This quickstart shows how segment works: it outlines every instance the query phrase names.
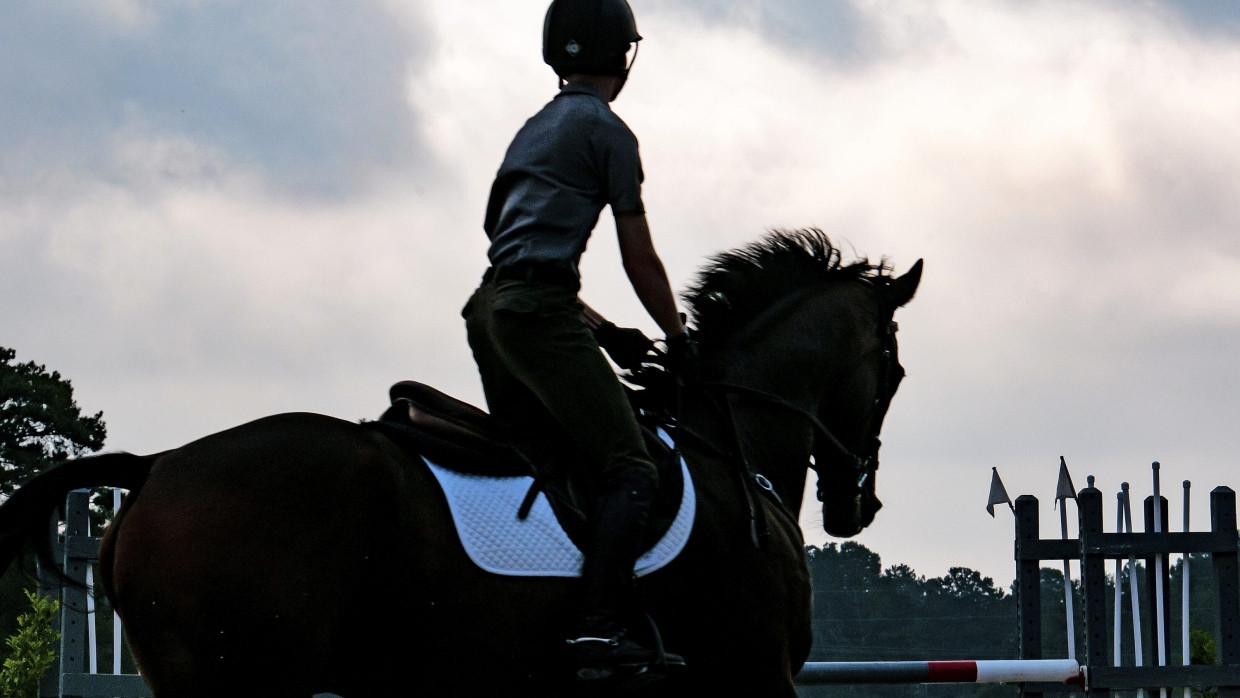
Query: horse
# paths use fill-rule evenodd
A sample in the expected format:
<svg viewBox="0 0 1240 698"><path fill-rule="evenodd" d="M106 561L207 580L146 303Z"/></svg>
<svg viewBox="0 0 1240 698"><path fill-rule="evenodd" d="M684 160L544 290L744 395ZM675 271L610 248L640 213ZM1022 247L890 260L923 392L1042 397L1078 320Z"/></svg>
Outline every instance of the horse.
<svg viewBox="0 0 1240 698"><path fill-rule="evenodd" d="M373 696L583 695L558 664L575 579L500 576L472 565L454 531L444 497L423 459L380 430L316 413L286 413L262 418L157 454L104 453L65 462L31 479L0 507L0 571L30 543L50 563L49 519L71 489L109 486L129 491L103 536L99 560L100 586L123 621L127 643L154 697L166 698L227 695L302 698L326 691L350 698ZM811 589L799 516L809 468L817 471L824 526L831 535L853 536L872 520L880 504L874 492L880 428L904 372L898 359L893 313L912 298L921 278L922 260L899 277L886 262L842 261L839 250L819 230L775 231L756 242L712 257L684 296L699 349L698 370L679 390L676 431L679 452L696 488L696 515L684 549L669 564L637 581L666 648L685 657L686 667L633 693L653 697L699 693L793 698L794 681L811 645Z"/></svg>

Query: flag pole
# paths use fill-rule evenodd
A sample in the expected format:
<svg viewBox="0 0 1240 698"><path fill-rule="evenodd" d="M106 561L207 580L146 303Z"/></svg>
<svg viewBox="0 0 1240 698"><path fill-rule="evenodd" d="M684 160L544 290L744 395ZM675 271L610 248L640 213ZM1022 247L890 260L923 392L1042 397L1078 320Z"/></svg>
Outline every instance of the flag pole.
<svg viewBox="0 0 1240 698"><path fill-rule="evenodd" d="M1060 467L1055 500L1055 505L1059 509L1061 528L1061 540L1068 540L1068 530L1066 512L1066 499L1076 499L1076 492L1068 472L1065 459L1061 454L1060 461ZM1067 643L1068 658L1076 659L1073 596L1073 587L1070 572L1070 561L1066 559L1062 561L1063 568Z"/></svg>
<svg viewBox="0 0 1240 698"><path fill-rule="evenodd" d="M1141 634L1140 609L1138 594L1137 577L1135 555L1130 554L1128 558L1128 575L1133 626L1135 666L1143 666L1143 650ZM1125 524L1125 532L1133 533L1131 502L1128 482L1121 483ZM1142 688L1137 691L1138 698L1144 698L1146 691Z"/></svg>
<svg viewBox="0 0 1240 698"><path fill-rule="evenodd" d="M1122 560L1118 556L1114 562L1115 567L1114 580L1113 649L1113 666L1122 667ZM1116 532L1124 532L1124 492L1118 492L1116 515L1117 519Z"/></svg>
<svg viewBox="0 0 1240 698"><path fill-rule="evenodd" d="M1155 625L1157 633L1157 650L1158 666L1166 666L1167 661L1166 652L1166 620L1164 610L1165 589L1163 585L1164 555L1156 552L1155 557ZM1163 533L1163 527L1159 472L1161 464L1155 460L1152 464L1154 515L1154 533ZM1160 698L1166 698L1168 694L1166 687L1160 687Z"/></svg>
<svg viewBox="0 0 1240 698"><path fill-rule="evenodd" d="M1191 553L1185 552L1182 557L1182 636L1182 664L1186 666L1191 665L1190 626L1190 567ZM1183 480L1183 531L1186 533L1190 532L1190 490L1191 484L1189 480Z"/></svg>

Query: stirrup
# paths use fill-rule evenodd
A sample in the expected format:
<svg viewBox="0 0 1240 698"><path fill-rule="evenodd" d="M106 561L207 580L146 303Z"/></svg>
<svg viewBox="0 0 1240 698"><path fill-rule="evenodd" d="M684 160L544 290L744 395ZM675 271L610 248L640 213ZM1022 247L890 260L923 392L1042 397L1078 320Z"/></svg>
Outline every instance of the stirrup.
<svg viewBox="0 0 1240 698"><path fill-rule="evenodd" d="M665 672L671 667L682 668L686 665L682 656L675 654L668 653L664 646L660 631L649 612L644 612L643 615L654 642L654 650L658 657L658 665Z"/></svg>
<svg viewBox="0 0 1240 698"><path fill-rule="evenodd" d="M684 663L679 657L666 658L626 638L622 634L612 637L599 637L585 636L567 640L572 655L574 676L579 683L613 684L627 691L661 679L666 675L668 665L672 662Z"/></svg>
<svg viewBox="0 0 1240 698"><path fill-rule="evenodd" d="M575 675L578 681L618 683L627 690L664 678L670 670L686 665L682 656L667 653L652 619L646 615L655 643L654 649L648 648L628 638L623 630L609 637L583 636L567 640L570 651L574 653Z"/></svg>

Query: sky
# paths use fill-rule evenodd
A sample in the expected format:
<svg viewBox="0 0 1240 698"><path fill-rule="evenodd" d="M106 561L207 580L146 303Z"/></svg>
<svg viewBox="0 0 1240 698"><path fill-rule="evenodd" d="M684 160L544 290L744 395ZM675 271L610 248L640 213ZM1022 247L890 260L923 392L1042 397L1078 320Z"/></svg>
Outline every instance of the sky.
<svg viewBox="0 0 1240 698"><path fill-rule="evenodd" d="M750 242L773 228L821 227L852 257L886 258L899 274L921 258L926 270L916 299L899 311L901 358L908 373L885 421L879 493L886 506L857 542L928 577L969 566L1006 588L1014 576L1011 514L984 510L994 467L1011 494L1039 497L1045 537L1060 535L1052 504L1062 455L1079 490L1092 474L1106 497L1108 523L1121 481L1147 497L1156 460L1178 527L1182 480L1192 480L1194 526L1208 526L1207 492L1220 484L1240 490L1240 370L1240 5L1224 0L990 0L631 0L644 39L632 77L613 107L639 137L646 179L643 195L657 247L676 289L687 287L709 255ZM105 413L108 450L154 453L270 413L311 410L353 421L378 417L390 383L412 378L483 405L459 312L486 265L482 218L489 185L510 138L555 92L555 76L540 58L543 0L367 0L345 4L316 0L65 0L5 0L0 15L0 344L71 379L82 411ZM583 261L583 298L616 323L658 333L624 280L609 215L604 215ZM828 543L813 505L802 518L809 545Z"/></svg>

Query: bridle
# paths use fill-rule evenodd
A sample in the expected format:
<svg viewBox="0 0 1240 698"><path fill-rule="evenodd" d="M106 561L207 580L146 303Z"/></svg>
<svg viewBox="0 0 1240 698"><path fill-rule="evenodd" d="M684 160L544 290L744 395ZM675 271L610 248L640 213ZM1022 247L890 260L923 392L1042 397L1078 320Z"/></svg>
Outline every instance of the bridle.
<svg viewBox="0 0 1240 698"><path fill-rule="evenodd" d="M872 451L867 456L859 456L845 447L832 435L828 432L828 443L832 444L839 453L844 464L851 467L856 474L856 487L858 491L863 490L868 480L875 476L878 466L877 453L881 444L879 436L882 420L875 413L880 412L884 413L894 394L896 387L892 385L893 367L901 372L896 384L903 375L903 370L897 362L895 337L898 330L898 323L891 319L880 333L881 348L878 369L878 382L875 399L871 407L871 414L867 416L870 429L861 443L873 445ZM824 501L821 480L819 480L816 495L818 501Z"/></svg>
<svg viewBox="0 0 1240 698"><path fill-rule="evenodd" d="M821 436L836 449L844 460L860 470L866 467L874 458L859 456L845 446L821 420L814 412L772 393L762 390L734 383L716 382L704 382L701 387L725 393L748 397L791 412L801 417Z"/></svg>
<svg viewBox="0 0 1240 698"><path fill-rule="evenodd" d="M702 387L716 391L751 398L798 415L837 452L840 460L858 472L857 486L862 487L878 468L878 448L868 455L859 455L843 443L819 417L811 410L773 393L737 383L717 382L703 382ZM878 419L874 419L873 412L892 400L892 365L895 361L895 334L899 329L897 322L891 320L880 334L881 344L878 367L878 388L868 416L869 432L863 440L862 444L879 444L878 434L882 426ZM822 501L822 492L818 492L818 501Z"/></svg>
<svg viewBox="0 0 1240 698"><path fill-rule="evenodd" d="M699 385L708 391L723 394L726 398L716 402L725 414L737 439L736 449L746 482L755 484L759 491L774 500L790 518L795 518L764 475L754 469L746 455L743 441L736 426L735 410L726 396L736 396L764 403L799 416L836 453L841 464L855 472L855 490L861 493L878 468L877 454L882 421L874 414L890 404L894 389L892 377L898 368L895 337L899 325L893 320L878 330L881 343L876 396L867 419L869 431L861 443L875 446L869 454L860 455L843 443L815 412L768 391L732 382L703 382ZM760 547L766 534L759 520L749 487L745 487L751 515L751 529L755 545ZM817 500L823 501L823 485L820 477L816 489Z"/></svg>

